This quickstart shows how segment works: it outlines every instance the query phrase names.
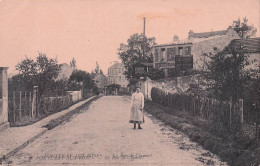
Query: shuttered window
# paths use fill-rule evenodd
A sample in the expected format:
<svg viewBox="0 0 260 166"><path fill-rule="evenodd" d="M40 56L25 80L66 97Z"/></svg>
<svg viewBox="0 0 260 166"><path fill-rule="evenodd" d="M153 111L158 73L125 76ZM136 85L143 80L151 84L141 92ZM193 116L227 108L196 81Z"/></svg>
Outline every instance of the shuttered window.
<svg viewBox="0 0 260 166"><path fill-rule="evenodd" d="M174 58L176 54L177 50L176 47L172 47L174 48L167 48L167 59L170 60L174 60Z"/></svg>
<svg viewBox="0 0 260 166"><path fill-rule="evenodd" d="M191 55L191 46L186 46L185 49L185 55Z"/></svg>
<svg viewBox="0 0 260 166"><path fill-rule="evenodd" d="M156 61L157 63L159 58L158 57L159 53L158 55L158 49L155 49L155 63Z"/></svg>

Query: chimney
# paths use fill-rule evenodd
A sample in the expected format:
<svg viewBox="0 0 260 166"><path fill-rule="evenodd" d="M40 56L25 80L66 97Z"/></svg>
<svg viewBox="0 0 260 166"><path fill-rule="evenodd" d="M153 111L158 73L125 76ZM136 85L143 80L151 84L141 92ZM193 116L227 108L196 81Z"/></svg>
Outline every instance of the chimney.
<svg viewBox="0 0 260 166"><path fill-rule="evenodd" d="M174 35L173 40L173 42L178 42L179 41L179 37L176 35Z"/></svg>
<svg viewBox="0 0 260 166"><path fill-rule="evenodd" d="M188 38L192 38L194 34L195 33L191 30L190 29L188 36Z"/></svg>

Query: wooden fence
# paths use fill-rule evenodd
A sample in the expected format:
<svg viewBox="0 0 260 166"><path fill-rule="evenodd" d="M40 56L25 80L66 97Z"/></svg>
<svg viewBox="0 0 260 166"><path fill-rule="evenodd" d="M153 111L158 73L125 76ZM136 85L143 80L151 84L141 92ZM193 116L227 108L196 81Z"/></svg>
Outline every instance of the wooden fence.
<svg viewBox="0 0 260 166"><path fill-rule="evenodd" d="M173 108L172 111L176 110L181 111L185 111L193 115L196 115L201 117L212 122L213 127L216 127L220 132L227 131L239 131L243 122L243 100L241 99L239 100L239 104L235 104L231 101L227 102L221 102L214 99L186 94L177 94L169 93L157 88L152 88L151 95L153 101L164 106L168 107Z"/></svg>
<svg viewBox="0 0 260 166"><path fill-rule="evenodd" d="M29 118L33 119L39 117L44 117L49 115L60 111L64 109L66 109L76 102L82 98L78 97L77 100L73 99L73 94L69 94L64 96L52 97L46 97L38 98L37 88L32 92L18 91L14 91L12 96L9 97L9 102L8 100L9 108L9 121L12 125L16 123L17 122L24 120L23 118L25 118L25 120Z"/></svg>

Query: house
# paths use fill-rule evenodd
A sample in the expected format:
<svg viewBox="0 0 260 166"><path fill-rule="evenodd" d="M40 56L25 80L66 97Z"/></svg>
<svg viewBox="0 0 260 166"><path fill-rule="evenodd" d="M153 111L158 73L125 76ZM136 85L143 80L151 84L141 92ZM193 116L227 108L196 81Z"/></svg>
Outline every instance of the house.
<svg viewBox="0 0 260 166"><path fill-rule="evenodd" d="M9 127L8 116L8 76L7 72L8 68L6 67L0 67L0 130L4 129L5 128Z"/></svg>
<svg viewBox="0 0 260 166"><path fill-rule="evenodd" d="M99 73L94 75L94 79L93 79L95 83L99 90L99 92L103 92L105 87L105 86L109 85L108 80L107 82L107 77L104 75Z"/></svg>
<svg viewBox="0 0 260 166"><path fill-rule="evenodd" d="M76 69L72 67L67 64L68 63L64 63L59 65L60 66L60 70L58 75L56 79L57 80L65 79L69 79L72 73L72 72Z"/></svg>
<svg viewBox="0 0 260 166"><path fill-rule="evenodd" d="M247 66L246 67L245 69L251 69L258 70L260 66L260 37L256 37L258 38L240 39L236 39L232 40L228 46L226 46L222 52L226 54L231 54L231 49L233 50L237 50L241 49L243 50L245 54L249 55L248 60L253 63L251 63Z"/></svg>
<svg viewBox="0 0 260 166"><path fill-rule="evenodd" d="M166 44L160 44L153 47L154 63L154 68L158 68L164 70L167 76L171 76L172 73L176 72L176 70L184 70L193 69L200 70L204 68L205 64L205 56L202 55L206 53L206 54L214 52L216 50L223 50L232 40L236 39L240 39L240 38L236 31L229 27L227 30L198 33L194 33L193 31L190 31L187 39L183 40L179 40L175 39L173 42Z"/></svg>
<svg viewBox="0 0 260 166"><path fill-rule="evenodd" d="M133 65L135 72L135 74L142 74L147 73L152 70L153 66L153 63L137 63Z"/></svg>
<svg viewBox="0 0 260 166"><path fill-rule="evenodd" d="M122 87L127 87L127 86L129 82L126 78L124 74L123 74L125 70L124 66L123 64L116 61L113 65L108 68L108 72L107 79L110 85L111 84L117 84L121 86Z"/></svg>

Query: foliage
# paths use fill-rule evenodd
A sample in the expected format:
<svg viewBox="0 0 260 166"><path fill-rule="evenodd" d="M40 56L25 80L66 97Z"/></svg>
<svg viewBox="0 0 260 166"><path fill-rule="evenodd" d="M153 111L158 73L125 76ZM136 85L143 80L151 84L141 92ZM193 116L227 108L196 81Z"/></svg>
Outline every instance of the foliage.
<svg viewBox="0 0 260 166"><path fill-rule="evenodd" d="M257 27L256 29L252 24L251 26L247 25L248 21L249 20L245 17L244 19L243 17L243 22L240 21L240 17L238 20L233 21L233 25L232 28L234 28L234 29L238 34L241 38L249 38L254 37L257 31Z"/></svg>
<svg viewBox="0 0 260 166"><path fill-rule="evenodd" d="M77 71L73 71L70 77L69 82L70 82L69 89L72 90L79 90L83 89L83 96L85 99L86 92L98 92L98 89L95 84L93 78L90 73L88 73L85 71L79 70L75 70Z"/></svg>
<svg viewBox="0 0 260 166"><path fill-rule="evenodd" d="M52 86L59 73L60 69L59 65L57 63L57 59L53 59L49 58L44 54L39 52L39 54L37 58L36 56L36 60L31 59L27 57L26 58L16 65L16 69L21 73L13 77L13 81L12 83L19 86L13 86L14 89L11 90L24 90L31 91L33 87L34 86L38 86L39 94L40 95L49 95L48 93L53 91Z"/></svg>
<svg viewBox="0 0 260 166"><path fill-rule="evenodd" d="M209 63L207 63L207 68L210 71L203 75L209 80L210 86L209 84L211 91L212 89L212 95L217 99L223 101L230 100L230 96L234 101L236 101L240 98L242 98L245 85L250 81L251 75L252 73L248 70L243 69L250 64L250 62L248 58L248 55L244 53L246 51L242 48L238 48L232 47L233 48L229 48L229 50L230 54L224 54L223 52L219 52L215 54L216 55L212 54L207 55L210 59Z"/></svg>
<svg viewBox="0 0 260 166"><path fill-rule="evenodd" d="M75 71L77 68L76 61L74 57L73 57L71 61L70 62L70 67L74 68Z"/></svg>
<svg viewBox="0 0 260 166"><path fill-rule="evenodd" d="M127 40L127 44L125 44L121 43L117 53L122 61L125 67L125 71L124 73L127 79L130 79L135 78L134 70L133 65L137 63L138 62L145 62L149 63L153 62L152 48L156 43L155 44L155 39L154 37L150 38L145 37L147 36L141 35L140 35L136 33L136 34L131 35L129 39Z"/></svg>

